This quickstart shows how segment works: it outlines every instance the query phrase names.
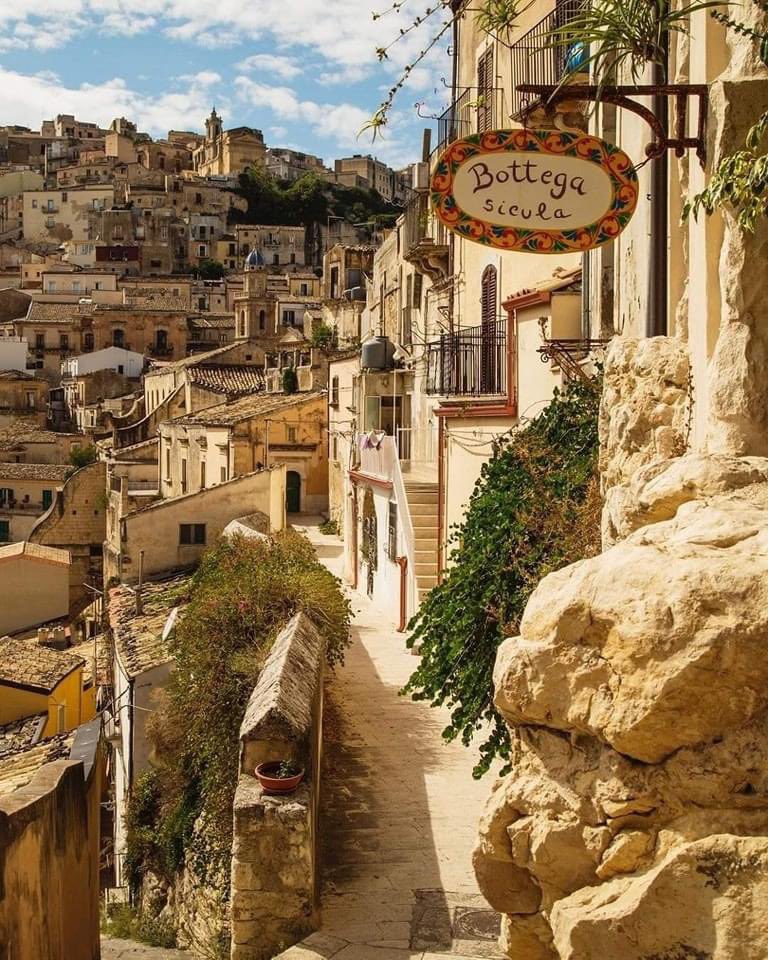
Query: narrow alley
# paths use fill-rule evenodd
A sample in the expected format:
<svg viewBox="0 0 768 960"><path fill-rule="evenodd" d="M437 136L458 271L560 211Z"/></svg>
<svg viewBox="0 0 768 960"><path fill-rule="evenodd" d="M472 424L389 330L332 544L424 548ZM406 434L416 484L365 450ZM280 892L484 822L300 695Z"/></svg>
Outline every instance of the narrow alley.
<svg viewBox="0 0 768 960"><path fill-rule="evenodd" d="M418 661L405 647L405 638L391 626L392 615L353 593L353 644L342 667L327 682L322 822L323 874L321 931L282 955L290 960L306 960L313 955L350 960L427 957L433 952L458 954L467 957L498 957L498 919L479 894L471 867L471 852L489 783L472 780L475 753L456 742L446 744L441 735L448 713L398 695ZM342 549L340 538L322 535L312 519L304 518L294 525L311 539L321 560L338 576Z"/></svg>

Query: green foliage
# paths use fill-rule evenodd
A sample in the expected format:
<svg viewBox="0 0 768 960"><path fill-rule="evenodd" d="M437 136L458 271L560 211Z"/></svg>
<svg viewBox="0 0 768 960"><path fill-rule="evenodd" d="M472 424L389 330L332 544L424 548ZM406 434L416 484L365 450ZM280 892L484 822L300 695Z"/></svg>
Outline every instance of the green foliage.
<svg viewBox="0 0 768 960"><path fill-rule="evenodd" d="M529 0L521 3L521 0L483 0L479 8L476 21L478 26L482 31L508 45L512 42L512 34L521 15L527 11L533 4L534 0Z"/></svg>
<svg viewBox="0 0 768 960"><path fill-rule="evenodd" d="M223 539L205 555L191 585L189 603L177 624L171 644L175 662L164 703L150 721L149 732L158 766L137 782L131 797L126 818L129 878L135 887L148 868L170 879L181 865L188 862L202 878L218 878L224 885L228 876L232 837L232 807L239 768L239 730L246 705L264 661L278 633L298 610L307 613L327 642L327 661L332 667L341 661L349 641L350 606L339 589L339 582L317 560L310 542L290 531L268 541L240 538Z"/></svg>
<svg viewBox="0 0 768 960"><path fill-rule="evenodd" d="M219 280L224 276L226 271L224 265L219 261L209 258L205 258L200 261L197 271L199 278L203 280Z"/></svg>
<svg viewBox="0 0 768 960"><path fill-rule="evenodd" d="M295 370L291 367L287 367L283 369L281 380L282 391L287 394L292 394L297 392L298 388L298 377Z"/></svg>
<svg viewBox="0 0 768 960"><path fill-rule="evenodd" d="M665 0L593 0L583 6L576 16L549 34L550 45L573 48L577 45L589 52L582 61L585 71L590 64L599 84L620 73L621 68L627 69L633 80L638 82L647 64L651 62L663 65L666 60L667 37L674 33L687 34L689 17L693 12L706 8L723 5L722 0L692 0L672 5Z"/></svg>
<svg viewBox="0 0 768 960"><path fill-rule="evenodd" d="M69 457L70 464L79 469L98 460L98 450L95 445L91 444L85 446L72 448Z"/></svg>
<svg viewBox="0 0 768 960"><path fill-rule="evenodd" d="M129 904L116 904L109 909L106 915L102 920L102 931L106 937L121 939L136 940L154 947L167 948L174 948L176 944L176 937L171 923L167 918L152 917L146 914L137 913Z"/></svg>
<svg viewBox="0 0 768 960"><path fill-rule="evenodd" d="M339 528L338 523L334 520L329 518L322 522L318 528L319 532L325 535L336 536L339 532Z"/></svg>
<svg viewBox="0 0 768 960"><path fill-rule="evenodd" d="M312 346L326 350L332 349L335 344L336 338L336 332L334 328L324 323L320 323L312 330L310 338Z"/></svg>
<svg viewBox="0 0 768 960"><path fill-rule="evenodd" d="M497 649L503 638L516 632L529 596L543 577L554 570L599 551L600 500L596 480L597 471L599 382L572 384L525 427L500 440L490 461L483 466L462 524L452 531L453 550L444 580L430 592L411 623L408 647L419 646L423 659L403 691L417 700L427 700L434 706L446 704L451 708L451 721L443 735L448 741L460 736L466 746L478 731L486 732L475 777L487 771L494 758L508 754L508 731L493 707L492 673Z"/></svg>

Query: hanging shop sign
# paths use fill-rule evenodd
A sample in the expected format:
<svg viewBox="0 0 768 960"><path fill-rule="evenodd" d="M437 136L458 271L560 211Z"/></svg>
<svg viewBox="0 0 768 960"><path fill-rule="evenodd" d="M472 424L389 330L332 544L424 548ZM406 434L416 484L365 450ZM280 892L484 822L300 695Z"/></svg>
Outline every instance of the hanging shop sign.
<svg viewBox="0 0 768 960"><path fill-rule="evenodd" d="M534 253L562 253L592 249L615 239L629 222L638 201L638 177L629 157L619 148L597 137L567 132L519 129L490 131L454 141L440 157L430 184L431 203L438 218L454 233L484 245L507 250Z"/></svg>

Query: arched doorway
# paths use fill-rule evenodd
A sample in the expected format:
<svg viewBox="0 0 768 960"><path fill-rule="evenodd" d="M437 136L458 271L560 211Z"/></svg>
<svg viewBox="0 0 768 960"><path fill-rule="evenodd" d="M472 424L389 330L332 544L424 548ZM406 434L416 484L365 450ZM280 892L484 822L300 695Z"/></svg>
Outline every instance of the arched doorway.
<svg viewBox="0 0 768 960"><path fill-rule="evenodd" d="M288 513L296 513L300 512L301 506L301 477L299 473L290 469L286 474L286 509Z"/></svg>

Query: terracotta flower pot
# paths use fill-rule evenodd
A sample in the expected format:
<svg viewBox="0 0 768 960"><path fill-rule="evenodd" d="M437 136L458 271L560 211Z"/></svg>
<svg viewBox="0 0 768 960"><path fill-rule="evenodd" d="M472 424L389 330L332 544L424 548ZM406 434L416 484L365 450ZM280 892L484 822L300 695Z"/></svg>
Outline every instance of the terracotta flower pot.
<svg viewBox="0 0 768 960"><path fill-rule="evenodd" d="M285 794L294 792L302 781L304 776L303 768L295 775L287 777L278 776L282 761L270 761L258 765L255 770L255 775L266 792L277 794Z"/></svg>

